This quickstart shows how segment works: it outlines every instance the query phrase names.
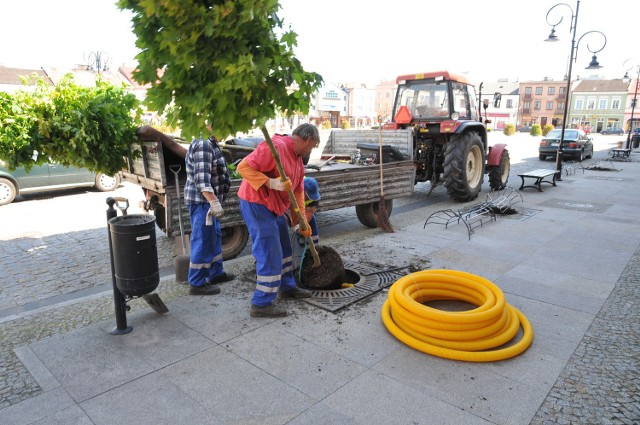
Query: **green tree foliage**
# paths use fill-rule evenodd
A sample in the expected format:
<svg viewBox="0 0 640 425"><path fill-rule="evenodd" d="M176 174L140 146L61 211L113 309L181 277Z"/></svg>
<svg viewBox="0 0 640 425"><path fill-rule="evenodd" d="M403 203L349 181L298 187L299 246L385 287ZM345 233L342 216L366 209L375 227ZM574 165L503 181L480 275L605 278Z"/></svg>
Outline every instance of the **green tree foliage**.
<svg viewBox="0 0 640 425"><path fill-rule="evenodd" d="M513 135L516 133L516 129L514 124L510 123L507 123L504 128L503 130L503 134L509 136Z"/></svg>
<svg viewBox="0 0 640 425"><path fill-rule="evenodd" d="M139 83L152 85L147 94L148 109L166 112L169 124L181 127L183 137L188 139L206 132L209 124L213 127L212 133L221 139L233 133L261 126L279 110L287 114L308 112L311 96L322 83L320 74L305 71L294 55L293 48L297 43L297 35L290 30L282 31L283 23L276 14L280 7L278 0L118 0L118 6L133 13L133 30L137 37L137 45L141 50L137 57L139 65L133 76Z"/></svg>
<svg viewBox="0 0 640 425"><path fill-rule="evenodd" d="M534 124L533 124L531 128L530 135L535 136L540 136L542 133L542 129L540 124L536 123Z"/></svg>
<svg viewBox="0 0 640 425"><path fill-rule="evenodd" d="M53 161L65 166L72 165L111 175L125 167L125 155L135 155L130 146L137 140L135 133L137 128L134 116L138 109L138 102L134 95L126 93L123 88L118 88L108 83L98 80L95 87L89 88L76 85L70 73L53 88L34 75L35 91L20 90L14 94L0 93L0 157L11 170L21 165L29 171L33 165Z"/></svg>
<svg viewBox="0 0 640 425"><path fill-rule="evenodd" d="M555 128L552 124L546 124L542 129L542 136L546 136L549 132Z"/></svg>

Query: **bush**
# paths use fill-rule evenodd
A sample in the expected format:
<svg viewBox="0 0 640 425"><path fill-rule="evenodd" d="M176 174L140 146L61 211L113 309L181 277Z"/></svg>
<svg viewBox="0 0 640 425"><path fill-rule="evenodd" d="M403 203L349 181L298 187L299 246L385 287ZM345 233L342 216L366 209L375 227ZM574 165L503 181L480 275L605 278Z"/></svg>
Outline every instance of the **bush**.
<svg viewBox="0 0 640 425"><path fill-rule="evenodd" d="M341 123L341 128L343 129L347 129L351 128L350 122L347 120L343 120Z"/></svg>
<svg viewBox="0 0 640 425"><path fill-rule="evenodd" d="M546 124L542 129L542 135L545 136L552 130L555 128L554 126L550 124Z"/></svg>
<svg viewBox="0 0 640 425"><path fill-rule="evenodd" d="M506 124L504 129L503 130L503 134L508 136L513 135L516 133L516 129L514 124L510 123L509 123L507 124Z"/></svg>
<svg viewBox="0 0 640 425"><path fill-rule="evenodd" d="M324 129L330 129L331 127L331 122L328 120L324 121L323 121L321 126L323 130Z"/></svg>
<svg viewBox="0 0 640 425"><path fill-rule="evenodd" d="M536 124L538 123L532 125L530 135L535 136L539 136L542 134L542 130L540 124Z"/></svg>

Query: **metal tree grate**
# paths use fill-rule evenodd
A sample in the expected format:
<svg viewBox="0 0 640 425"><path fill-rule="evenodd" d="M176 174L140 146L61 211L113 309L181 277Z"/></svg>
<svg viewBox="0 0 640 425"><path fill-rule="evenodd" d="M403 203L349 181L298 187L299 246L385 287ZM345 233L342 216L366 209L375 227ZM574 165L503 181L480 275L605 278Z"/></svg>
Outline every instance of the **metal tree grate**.
<svg viewBox="0 0 640 425"><path fill-rule="evenodd" d="M390 286L403 275L402 269L386 270L380 270L358 263L343 259L344 269L351 275L356 275L357 281L353 282L354 286L347 288L332 290L313 290L311 298L307 298L301 299L305 302L328 311L335 312L339 310L376 293L385 288Z"/></svg>

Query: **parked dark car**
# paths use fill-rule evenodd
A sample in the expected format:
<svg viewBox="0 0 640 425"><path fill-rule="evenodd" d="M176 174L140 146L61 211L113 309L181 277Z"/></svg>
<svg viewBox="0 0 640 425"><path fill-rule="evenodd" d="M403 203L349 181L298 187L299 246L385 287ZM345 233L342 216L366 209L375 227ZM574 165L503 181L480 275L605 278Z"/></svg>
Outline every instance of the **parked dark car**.
<svg viewBox="0 0 640 425"><path fill-rule="evenodd" d="M622 128L616 127L612 127L605 129L601 130L600 134L607 135L613 134L620 135L624 134L624 130Z"/></svg>
<svg viewBox="0 0 640 425"><path fill-rule="evenodd" d="M530 133L531 131L531 127L529 126L524 126L517 129L517 132Z"/></svg>
<svg viewBox="0 0 640 425"><path fill-rule="evenodd" d="M100 191L113 191L120 185L120 175L110 176L99 173L94 173L86 169L73 167L68 167L51 163L39 166L35 166L27 173L23 167L10 172L5 166L4 162L0 161L0 206L11 203L17 195L21 194L80 187L94 187Z"/></svg>
<svg viewBox="0 0 640 425"><path fill-rule="evenodd" d="M593 147L592 138L586 135L584 131L576 129L565 129L564 135L563 152L563 157L569 157L581 161L585 158L591 158L593 155ZM544 160L549 156L556 158L561 137L562 129L553 129L541 141L539 147L539 159Z"/></svg>

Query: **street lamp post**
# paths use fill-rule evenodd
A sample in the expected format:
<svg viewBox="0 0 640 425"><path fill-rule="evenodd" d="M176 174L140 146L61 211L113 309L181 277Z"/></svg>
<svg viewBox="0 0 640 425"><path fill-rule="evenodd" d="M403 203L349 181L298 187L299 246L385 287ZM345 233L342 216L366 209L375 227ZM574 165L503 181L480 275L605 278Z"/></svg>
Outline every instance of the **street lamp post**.
<svg viewBox="0 0 640 425"><path fill-rule="evenodd" d="M631 134L634 126L633 122L635 107L637 102L638 88L640 76L640 64L636 65L637 70L637 74L635 84L635 90L634 97L632 103L632 108L628 131L626 146L626 149L631 149ZM629 79L628 71L633 68L629 68L625 73L624 79ZM627 62L628 60L623 63L623 65Z"/></svg>
<svg viewBox="0 0 640 425"><path fill-rule="evenodd" d="M559 40L555 33L555 27L563 21L562 15L557 22L553 23L549 22L549 16L556 7L561 6L566 6L571 12L570 31L572 35L571 49L570 53L565 98L561 136L556 158L556 165L557 175L556 180L561 180L564 137L567 124L569 106L570 102L571 80L573 63L577 60L577 52L579 44L583 37L592 33L597 33L603 36L605 42L600 49L592 50L587 44L587 48L593 55L592 60L585 69L597 69L601 68L597 60L596 54L604 49L607 41L604 33L597 31L589 31L583 34L576 40L576 35L578 16L580 1L577 0L575 12L571 6L565 3L559 3L551 7L548 11L546 17L546 21L552 28L551 33L545 41L549 41L554 42Z"/></svg>

